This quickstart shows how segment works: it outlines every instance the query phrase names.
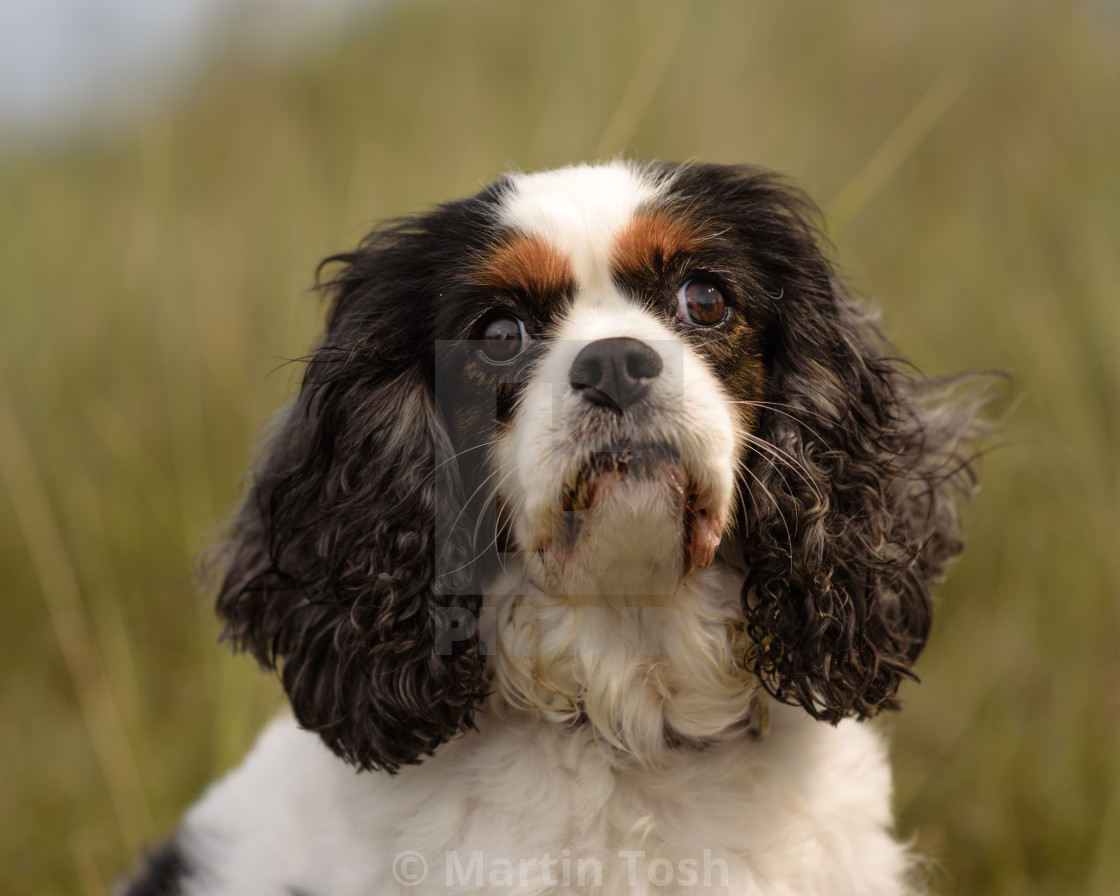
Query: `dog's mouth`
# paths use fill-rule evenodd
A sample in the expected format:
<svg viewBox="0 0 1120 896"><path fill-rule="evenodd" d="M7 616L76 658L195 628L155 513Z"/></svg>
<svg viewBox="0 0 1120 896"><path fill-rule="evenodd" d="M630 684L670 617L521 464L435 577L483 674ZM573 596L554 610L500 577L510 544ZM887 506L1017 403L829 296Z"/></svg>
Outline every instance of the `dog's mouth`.
<svg viewBox="0 0 1120 896"><path fill-rule="evenodd" d="M683 574L712 565L720 542L722 525L712 491L691 473L675 449L665 444L625 444L606 447L591 454L562 488L560 499L560 524L554 536L562 548L574 546L585 527L601 524L602 515L617 517L613 525L627 525L627 513L638 515L651 504L665 516L679 516ZM659 550L670 551L671 545L663 545Z"/></svg>

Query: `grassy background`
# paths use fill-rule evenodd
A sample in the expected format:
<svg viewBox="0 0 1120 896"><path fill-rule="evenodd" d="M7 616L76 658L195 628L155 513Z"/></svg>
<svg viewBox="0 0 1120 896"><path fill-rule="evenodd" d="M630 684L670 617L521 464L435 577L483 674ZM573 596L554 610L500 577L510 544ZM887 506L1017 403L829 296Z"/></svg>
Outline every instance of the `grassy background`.
<svg viewBox="0 0 1120 896"><path fill-rule="evenodd" d="M968 511L971 545L942 594L933 638L893 729L900 829L934 860L939 893L1092 895L1120 892L1120 199L1120 29L1103 4L787 2L411 2L355 25L341 41L285 66L219 49L200 85L103 137L40 149L8 143L0 160L0 750L0 893L101 893L144 843L165 833L205 783L233 765L279 701L276 683L214 643L218 628L193 579L192 559L233 504L256 430L291 391L299 371L281 362L308 349L318 325L318 302L306 292L320 257L354 244L372 221L472 191L512 165L528 169L614 154L765 164L793 175L824 204L839 257L858 292L881 306L899 349L932 375L973 367L1006 368L1014 377L999 401L1005 444L985 460L982 494Z"/></svg>

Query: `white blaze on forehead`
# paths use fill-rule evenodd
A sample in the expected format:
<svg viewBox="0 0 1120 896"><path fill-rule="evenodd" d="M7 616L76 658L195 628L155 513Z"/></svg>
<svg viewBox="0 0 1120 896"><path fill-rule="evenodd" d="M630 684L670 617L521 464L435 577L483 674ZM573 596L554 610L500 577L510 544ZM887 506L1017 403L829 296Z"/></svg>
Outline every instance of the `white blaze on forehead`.
<svg viewBox="0 0 1120 896"><path fill-rule="evenodd" d="M583 165L526 175L511 175L513 190L508 194L501 216L502 223L519 231L541 237L570 259L577 281L585 290L597 286L609 289L611 282L609 263L614 236L630 222L637 209L663 195L665 186L652 177L643 176L639 168L631 163L617 161L595 166Z"/></svg>

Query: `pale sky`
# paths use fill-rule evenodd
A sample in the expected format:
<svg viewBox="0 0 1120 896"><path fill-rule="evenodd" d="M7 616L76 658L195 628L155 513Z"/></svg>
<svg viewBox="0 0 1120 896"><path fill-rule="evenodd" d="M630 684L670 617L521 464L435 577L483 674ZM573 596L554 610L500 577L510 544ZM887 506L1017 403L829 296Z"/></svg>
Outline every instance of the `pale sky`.
<svg viewBox="0 0 1120 896"><path fill-rule="evenodd" d="M259 32L272 50L286 42L292 47L306 44L309 34L336 24L352 7L379 3L385 0L0 0L0 132L49 131L84 118L96 118L104 109L121 108L154 91L163 90L190 73L214 35L236 18L250 32Z"/></svg>

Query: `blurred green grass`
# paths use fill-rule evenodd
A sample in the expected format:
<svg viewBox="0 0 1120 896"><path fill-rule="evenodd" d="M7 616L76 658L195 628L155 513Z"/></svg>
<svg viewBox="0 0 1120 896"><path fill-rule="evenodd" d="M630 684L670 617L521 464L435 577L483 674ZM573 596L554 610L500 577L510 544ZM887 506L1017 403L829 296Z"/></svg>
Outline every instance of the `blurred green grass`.
<svg viewBox="0 0 1120 896"><path fill-rule="evenodd" d="M826 205L839 258L857 292L879 305L902 354L932 375L968 368L1004 368L1014 377L1001 400L1002 446L985 458L982 494L968 512L970 547L941 594L933 638L893 729L900 827L934 863L938 893L1090 895L1120 893L1120 115L1120 21L1102 4L997 2L986 4L643 2L528 4L514 0L424 1L386 11L291 66L219 51L204 80L183 99L153 106L119 132L46 148L7 143L0 165L0 569L5 595L0 605L0 893L99 893L214 777L235 763L279 701L277 684L216 644L217 626L192 574L192 561L235 501L256 431L289 394L318 324L318 302L306 292L320 257L354 244L373 221L471 191L509 167L534 168L614 154L763 164L792 174Z"/></svg>

